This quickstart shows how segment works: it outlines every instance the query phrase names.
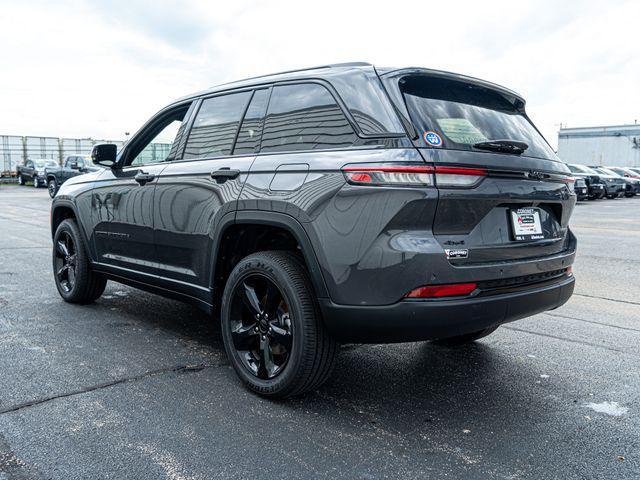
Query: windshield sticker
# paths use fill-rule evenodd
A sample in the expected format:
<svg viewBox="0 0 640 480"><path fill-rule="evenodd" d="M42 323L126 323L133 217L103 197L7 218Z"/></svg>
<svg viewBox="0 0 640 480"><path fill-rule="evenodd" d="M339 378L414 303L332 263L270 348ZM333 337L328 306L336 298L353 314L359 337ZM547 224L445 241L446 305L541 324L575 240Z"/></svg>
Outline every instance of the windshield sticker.
<svg viewBox="0 0 640 480"><path fill-rule="evenodd" d="M486 142L488 139L470 122L465 118L445 118L436 120L441 130L445 135L448 138L457 143L471 145L482 142Z"/></svg>
<svg viewBox="0 0 640 480"><path fill-rule="evenodd" d="M442 146L442 138L436 132L432 131L426 131L423 136L425 141L428 145L438 147Z"/></svg>

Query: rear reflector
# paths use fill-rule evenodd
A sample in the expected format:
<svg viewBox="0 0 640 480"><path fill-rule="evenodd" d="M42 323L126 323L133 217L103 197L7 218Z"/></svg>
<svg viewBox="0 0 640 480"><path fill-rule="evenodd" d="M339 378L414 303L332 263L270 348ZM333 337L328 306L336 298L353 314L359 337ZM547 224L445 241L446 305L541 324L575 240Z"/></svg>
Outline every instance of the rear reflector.
<svg viewBox="0 0 640 480"><path fill-rule="evenodd" d="M477 288L477 283L462 283L460 284L437 285L427 286L423 286L415 289L408 293L404 298L436 298L440 297L463 296L469 295L472 292Z"/></svg>
<svg viewBox="0 0 640 480"><path fill-rule="evenodd" d="M433 174L434 168L429 166L411 165L399 165L397 166L346 166L342 170L348 182L352 184L367 185L373 186L382 185L406 185L429 186L433 185Z"/></svg>

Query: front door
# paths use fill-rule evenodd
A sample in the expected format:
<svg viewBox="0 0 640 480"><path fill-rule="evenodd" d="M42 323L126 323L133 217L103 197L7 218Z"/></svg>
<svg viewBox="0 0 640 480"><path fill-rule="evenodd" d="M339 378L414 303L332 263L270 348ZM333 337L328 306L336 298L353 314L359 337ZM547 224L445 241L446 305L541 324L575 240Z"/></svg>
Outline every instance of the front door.
<svg viewBox="0 0 640 480"><path fill-rule="evenodd" d="M118 167L104 172L98 179L92 194L92 221L93 231L92 240L95 247L98 262L118 272L128 276L138 273L143 276L155 276L157 271L156 250L154 243L154 224L153 207L157 179L174 155L182 133L181 126L189 108L189 103L170 110L162 112L146 126L127 144L119 159Z"/></svg>

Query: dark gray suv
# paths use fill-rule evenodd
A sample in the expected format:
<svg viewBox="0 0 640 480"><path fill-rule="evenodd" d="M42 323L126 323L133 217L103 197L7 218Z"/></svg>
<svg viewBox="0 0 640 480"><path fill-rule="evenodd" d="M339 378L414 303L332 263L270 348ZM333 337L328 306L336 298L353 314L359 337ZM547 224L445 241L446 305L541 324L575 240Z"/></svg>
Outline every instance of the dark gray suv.
<svg viewBox="0 0 640 480"><path fill-rule="evenodd" d="M159 112L117 154L115 145L104 144L94 147L93 162L109 168L64 182L52 205L53 265L57 288L65 301L88 304L100 297L108 279L194 303L221 320L225 348L238 375L254 392L284 398L317 387L331 374L338 342L398 342L431 340L447 345L460 345L490 334L501 324L559 307L569 299L575 285L571 270L577 242L567 225L576 201L571 175L526 115L522 97L513 91L475 78L421 68L381 69L360 62L293 71L230 83L176 101Z"/></svg>

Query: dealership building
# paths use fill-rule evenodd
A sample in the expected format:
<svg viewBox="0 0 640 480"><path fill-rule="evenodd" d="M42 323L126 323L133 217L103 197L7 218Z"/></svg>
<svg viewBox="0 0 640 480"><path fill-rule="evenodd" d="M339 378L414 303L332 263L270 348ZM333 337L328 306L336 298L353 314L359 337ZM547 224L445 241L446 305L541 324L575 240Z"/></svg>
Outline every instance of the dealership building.
<svg viewBox="0 0 640 480"><path fill-rule="evenodd" d="M558 135L558 155L564 162L587 165L600 165L636 167L640 167L640 124L628 125L592 127L570 128L560 128Z"/></svg>

